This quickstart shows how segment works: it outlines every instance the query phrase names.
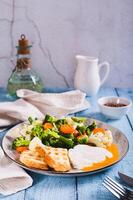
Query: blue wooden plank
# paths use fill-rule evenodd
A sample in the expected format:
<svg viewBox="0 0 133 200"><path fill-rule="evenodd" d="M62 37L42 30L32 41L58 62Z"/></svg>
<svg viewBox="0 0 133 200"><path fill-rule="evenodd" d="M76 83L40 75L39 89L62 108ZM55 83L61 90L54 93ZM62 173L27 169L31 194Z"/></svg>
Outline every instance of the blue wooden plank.
<svg viewBox="0 0 133 200"><path fill-rule="evenodd" d="M0 200L24 200L25 193L25 189L24 191L19 192L15 194L3 197L5 196L1 195L0 196Z"/></svg>
<svg viewBox="0 0 133 200"><path fill-rule="evenodd" d="M26 189L25 199L28 200L54 200L61 200L59 199L68 200L74 200L75 198L75 179L74 177L70 178L44 176L42 175L32 174L32 176L35 182L33 186L27 190Z"/></svg>
<svg viewBox="0 0 133 200"><path fill-rule="evenodd" d="M118 95L118 96L125 97L129 99L133 102L133 89L116 89L116 91ZM127 118L128 118L130 125L131 123L132 131L133 129L133 104L132 106L127 114Z"/></svg>
<svg viewBox="0 0 133 200"><path fill-rule="evenodd" d="M0 200L15 200L13 199L18 200L24 200L25 198L25 190L19 192L18 193L6 196L0 195Z"/></svg>
<svg viewBox="0 0 133 200"><path fill-rule="evenodd" d="M107 88L103 89L102 88L97 96L97 97L92 98L92 97L87 99L91 102L92 106L89 110L82 113L78 113L78 115L84 116L83 115L92 117L108 123L118 128L124 132L128 139L130 144L130 148L128 153L126 157L116 165L114 166L110 169L104 172L97 174L84 177L81 177L77 179L78 183L78 199L83 200L93 199L94 200L101 200L105 199L107 200L111 199L111 200L115 199L102 185L102 183L104 179L107 175L112 177L114 178L118 175L118 171L122 171L129 174L133 176L133 170L131 166L133 166L133 161L132 157L133 153L132 132L131 128L126 117L124 117L120 120L108 120L99 113L99 109L97 103L97 99L102 96L108 96L112 95L116 96L116 94L115 90Z"/></svg>
<svg viewBox="0 0 133 200"><path fill-rule="evenodd" d="M0 88L0 102L9 101L13 101L14 99L14 98L9 96L7 93L5 88Z"/></svg>

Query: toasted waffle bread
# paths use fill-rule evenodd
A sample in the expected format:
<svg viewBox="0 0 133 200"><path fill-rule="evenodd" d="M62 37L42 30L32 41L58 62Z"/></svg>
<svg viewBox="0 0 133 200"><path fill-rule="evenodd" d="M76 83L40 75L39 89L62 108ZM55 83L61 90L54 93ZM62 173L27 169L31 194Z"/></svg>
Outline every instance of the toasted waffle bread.
<svg viewBox="0 0 133 200"><path fill-rule="evenodd" d="M23 152L20 154L20 160L23 164L27 166L27 167L40 169L47 170L48 168L48 166L45 161L44 156L44 151L43 153L36 151L27 150Z"/></svg>
<svg viewBox="0 0 133 200"><path fill-rule="evenodd" d="M67 149L59 148L48 147L48 146L41 144L43 143L39 140L40 139L36 137L30 142L29 149L32 151L36 152L42 157L44 157L45 161L49 167L53 168L56 171L60 171L64 172L70 170L71 168L69 160L68 153Z"/></svg>
<svg viewBox="0 0 133 200"><path fill-rule="evenodd" d="M67 149L60 148L46 147L47 148L42 148L42 151L46 152L45 153L45 160L49 167L53 168L56 171L60 171L64 172L70 170L71 168L69 159L68 154L68 153Z"/></svg>

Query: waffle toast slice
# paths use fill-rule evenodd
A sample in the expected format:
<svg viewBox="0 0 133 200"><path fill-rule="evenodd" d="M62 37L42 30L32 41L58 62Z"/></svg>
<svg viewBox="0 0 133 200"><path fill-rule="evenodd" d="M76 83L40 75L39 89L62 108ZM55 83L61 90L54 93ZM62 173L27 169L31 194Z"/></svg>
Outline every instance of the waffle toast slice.
<svg viewBox="0 0 133 200"><path fill-rule="evenodd" d="M19 159L21 162L22 163L26 166L30 168L42 169L43 170L48 170L48 166L45 161L44 156L44 152L43 154L37 151L25 150L27 151L23 151L20 155L20 158Z"/></svg>
<svg viewBox="0 0 133 200"><path fill-rule="evenodd" d="M55 148L44 145L42 143L39 138L35 137L30 143L29 148L31 150L38 153L40 156L44 157L45 162L46 162L49 167L54 169L56 171L61 171L59 172L63 171L61 172L69 171L71 168L69 159L68 155L68 151L67 149L59 148Z"/></svg>
<svg viewBox="0 0 133 200"><path fill-rule="evenodd" d="M69 171L71 168L70 162L69 160L68 153L67 149L60 148L46 147L47 148L42 148L42 151L44 151L44 154L45 160L49 167L53 168L55 171L66 172L64 171Z"/></svg>

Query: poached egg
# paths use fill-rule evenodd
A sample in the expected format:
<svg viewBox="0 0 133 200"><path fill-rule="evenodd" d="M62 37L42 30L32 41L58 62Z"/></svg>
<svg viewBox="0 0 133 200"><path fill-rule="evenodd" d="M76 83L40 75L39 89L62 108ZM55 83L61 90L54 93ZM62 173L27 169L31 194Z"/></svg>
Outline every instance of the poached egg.
<svg viewBox="0 0 133 200"><path fill-rule="evenodd" d="M105 158L112 158L113 156L113 154L106 149L101 147L95 147L86 145L82 145L82 144L80 145L76 145L73 149L69 149L69 156L71 163L75 169L82 169L86 167L92 166L93 164L101 162L105 160L107 159Z"/></svg>

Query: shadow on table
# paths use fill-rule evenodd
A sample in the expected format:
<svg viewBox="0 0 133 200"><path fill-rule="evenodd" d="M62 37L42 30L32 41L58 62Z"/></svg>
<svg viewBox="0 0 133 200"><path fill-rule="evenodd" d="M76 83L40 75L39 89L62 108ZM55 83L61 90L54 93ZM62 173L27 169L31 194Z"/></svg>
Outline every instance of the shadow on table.
<svg viewBox="0 0 133 200"><path fill-rule="evenodd" d="M35 185L43 181L44 181L45 178L50 177L48 178L53 178L55 182L55 177L57 181L58 177L59 178L61 182L61 178L63 182L65 178L66 180L72 178L72 179L75 178L77 177L76 176L68 177L62 177L54 176L50 176L39 174L33 172L27 171L29 175L33 178L34 184ZM90 176L91 180L94 178L94 177L102 175L103 176L105 172L106 172L110 169L105 169L107 170L104 170L100 172L88 175L82 176L78 176L77 178L81 178L81 181L83 177L83 180L88 179ZM67 181L66 182L67 184ZM84 184L84 181L83 182Z"/></svg>
<svg viewBox="0 0 133 200"><path fill-rule="evenodd" d="M26 169L26 171L32 178L35 186L38 182L42 182L44 180L45 176L46 175L39 174L34 172L28 171Z"/></svg>
<svg viewBox="0 0 133 200"><path fill-rule="evenodd" d="M35 185L43 181L44 181L44 179L49 177L50 179L54 179L55 182L55 178L58 179L59 177L61 181L61 178L63 182L64 178L67 179L71 178L69 177L64 177L52 176L44 175L29 171L26 170L27 173L31 176L33 180L33 184Z"/></svg>
<svg viewBox="0 0 133 200"><path fill-rule="evenodd" d="M92 118L99 120L106 121L107 121L107 118L103 116L100 112L91 112L93 113L89 113L89 117Z"/></svg>
<svg viewBox="0 0 133 200"><path fill-rule="evenodd" d="M99 112L91 112L93 113L89 113L88 116L90 118L96 119L107 123L110 122L116 121L116 119L109 119L104 116L104 115Z"/></svg>

